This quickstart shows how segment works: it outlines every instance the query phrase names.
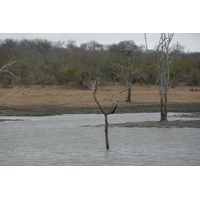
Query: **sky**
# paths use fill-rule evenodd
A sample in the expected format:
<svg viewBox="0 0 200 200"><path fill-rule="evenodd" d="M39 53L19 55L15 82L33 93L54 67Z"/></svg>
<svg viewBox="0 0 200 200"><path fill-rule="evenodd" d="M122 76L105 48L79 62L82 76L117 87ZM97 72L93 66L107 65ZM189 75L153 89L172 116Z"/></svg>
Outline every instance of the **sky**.
<svg viewBox="0 0 200 200"><path fill-rule="evenodd" d="M82 43L84 43L93 40L98 42L102 44L109 44L118 43L121 41L128 40L132 40L138 45L143 45L145 44L144 37L144 33L0 33L0 39L12 38L13 39L20 39L24 38L29 39L33 39L38 38L47 39L53 42L62 41L66 42L69 40L75 40L78 46ZM178 42L185 47L185 52L200 52L200 33L175 33L172 41L172 45ZM147 33L148 48L153 49L156 44L158 44L160 33Z"/></svg>
<svg viewBox="0 0 200 200"><path fill-rule="evenodd" d="M27 5L27 1L23 0L14 1L14 0L2 1L2 7L10 9L2 9L0 13L1 20L0 33L0 39L10 38L17 39L25 38L29 39L38 38L48 39L54 42L61 41L75 40L77 45L93 40L103 44L110 44L117 43L124 40L132 40L138 45L144 45L144 33L147 33L148 44L149 50L159 43L159 33L175 33L172 44L178 42L185 47L185 52L200 52L200 35L199 16L199 5L197 0L190 0L190 3L170 0L159 9L160 4L155 0L150 1L146 0L138 1L133 3L131 0L116 1L112 0L103 0L94 4L94 1L90 0L83 1L79 0L68 1L60 0L47 2L39 0L31 1Z"/></svg>

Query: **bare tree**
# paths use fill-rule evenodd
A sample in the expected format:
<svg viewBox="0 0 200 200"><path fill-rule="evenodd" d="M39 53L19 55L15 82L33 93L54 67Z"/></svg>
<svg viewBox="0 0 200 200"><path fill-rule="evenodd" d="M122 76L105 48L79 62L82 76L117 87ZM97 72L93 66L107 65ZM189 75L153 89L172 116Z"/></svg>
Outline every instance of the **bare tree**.
<svg viewBox="0 0 200 200"><path fill-rule="evenodd" d="M110 52L110 53L114 53L113 55L117 56L114 62L117 63L113 65L114 69L113 67L112 73L116 75L118 78L124 85L127 88L128 94L126 101L127 102L131 102L132 85L136 80L136 76L138 79L138 72L140 71L141 67L141 58L142 48L141 46L137 46L134 41L130 40L126 40L128 41L122 41L120 42L116 45L110 45L108 48Z"/></svg>
<svg viewBox="0 0 200 200"><path fill-rule="evenodd" d="M116 103L122 93L126 91L127 90L124 90L118 93L118 95L115 100L112 100L112 104L108 111L106 112L104 108L103 109L99 102L96 95L97 90L98 82L99 81L95 80L94 84L84 84L87 85L92 91L93 97L100 110L103 114L105 118L105 135L106 149L109 149L109 145L108 130L109 125L108 120L108 115L113 114L114 114L117 108L117 104Z"/></svg>
<svg viewBox="0 0 200 200"><path fill-rule="evenodd" d="M5 102L5 99L12 95L16 93L26 94L29 92L25 90L20 90L20 89L14 86L14 83L13 85L13 91L7 95L1 98L0 101L1 102L5 103L8 107L10 107L8 103ZM13 57L9 62L2 67L0 68L0 72L8 73L14 77L15 78L19 80L19 77L18 77L9 70L8 68L16 62L16 60L13 61Z"/></svg>
<svg viewBox="0 0 200 200"><path fill-rule="evenodd" d="M137 57L135 56L131 57L127 57L127 63L125 64L115 64L116 71L111 73L115 74L119 79L121 79L125 87L127 88L128 94L126 101L127 102L131 102L132 85L136 82L136 73L137 73L142 69L139 67L134 65L132 61Z"/></svg>
<svg viewBox="0 0 200 200"><path fill-rule="evenodd" d="M167 111L168 94L169 88L170 90L172 80L170 80L170 66L173 60L175 60L179 55L183 47L182 47L178 42L174 48L170 48L170 44L173 38L174 34L166 33L161 33L158 46L157 45L156 50L149 50L155 52L157 56L157 61L159 72L159 76L157 81L159 89L160 98L161 112L161 117L160 121L167 121L167 115L168 109ZM147 39L146 34L144 34L145 36L145 40L146 48L148 51Z"/></svg>

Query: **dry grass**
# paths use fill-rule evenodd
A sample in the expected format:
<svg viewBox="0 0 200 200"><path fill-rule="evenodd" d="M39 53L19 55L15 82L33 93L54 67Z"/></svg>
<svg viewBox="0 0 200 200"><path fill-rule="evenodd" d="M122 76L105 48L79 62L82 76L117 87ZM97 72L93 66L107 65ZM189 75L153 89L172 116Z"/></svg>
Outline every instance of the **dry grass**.
<svg viewBox="0 0 200 200"><path fill-rule="evenodd" d="M84 88L81 88L76 85L71 84L67 86L48 86L42 87L33 85L28 88L22 87L19 89L24 89L30 92L28 97L27 95L15 94L7 98L6 101L11 107L30 108L45 106L73 107L91 107L96 106L92 96L92 92ZM159 97L158 90L156 86L145 86L133 85L132 96L132 103L125 102L127 96L127 92L124 92L121 96L118 102L118 105L123 106L130 106L134 103L142 103L159 102ZM190 91L190 87L181 86L174 88L175 93L171 90L168 96L169 102L179 102L181 103L200 102L200 92L197 91L193 92ZM115 85L111 84L98 86L97 96L102 106L109 106L111 103L111 98L115 98L119 92L125 89L125 87L117 83ZM0 98L6 95L12 91L12 89L8 89L0 88ZM0 102L1 106L7 106ZM195 88L200 90L200 87Z"/></svg>

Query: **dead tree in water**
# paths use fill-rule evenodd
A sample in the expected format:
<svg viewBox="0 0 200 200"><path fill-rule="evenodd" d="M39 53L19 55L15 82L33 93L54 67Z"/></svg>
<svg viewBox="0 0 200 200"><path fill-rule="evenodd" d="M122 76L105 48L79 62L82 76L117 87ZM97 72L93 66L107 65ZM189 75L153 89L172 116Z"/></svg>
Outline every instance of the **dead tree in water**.
<svg viewBox="0 0 200 200"><path fill-rule="evenodd" d="M161 111L161 120L159 121L167 121L167 109L168 93L170 86L170 72L169 67L171 63L172 60L171 59L169 45L173 38L173 35L175 34L161 34L159 44L156 51L157 53L157 59L159 70L159 88Z"/></svg>
<svg viewBox="0 0 200 200"><path fill-rule="evenodd" d="M98 100L96 95L98 82L99 81L95 80L94 84L90 85L87 84L87 85L92 91L93 97L96 103L103 114L105 118L105 135L106 149L109 149L109 145L108 130L109 125L108 120L108 115L113 114L114 114L117 108L117 104L116 103L118 99L123 92L127 91L128 90L124 90L119 93L118 94L118 95L115 100L112 100L112 104L108 111L107 112L103 109Z"/></svg>

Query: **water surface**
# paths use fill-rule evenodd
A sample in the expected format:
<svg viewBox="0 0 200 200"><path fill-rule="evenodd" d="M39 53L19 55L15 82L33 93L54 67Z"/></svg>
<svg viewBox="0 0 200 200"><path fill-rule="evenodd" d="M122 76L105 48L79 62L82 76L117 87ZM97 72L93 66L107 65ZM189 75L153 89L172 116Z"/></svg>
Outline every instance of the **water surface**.
<svg viewBox="0 0 200 200"><path fill-rule="evenodd" d="M0 117L0 119L19 119L25 121L9 121L0 123L0 165L29 166L27 165L35 166L54 165L75 166L80 165L89 166L98 165L121 166L126 165L137 166L148 165L146 166L176 165L200 165L200 129L196 128L137 128L109 127L109 133L110 149L108 152L105 148L104 127L94 127L95 125L104 124L104 119L103 115L93 114L70 114L65 115L46 117ZM117 114L109 116L109 123L117 123L147 121L159 121L160 113L135 113L133 114ZM169 120L178 120L183 118L175 117L175 113L169 113ZM192 118L184 118L188 120Z"/></svg>

